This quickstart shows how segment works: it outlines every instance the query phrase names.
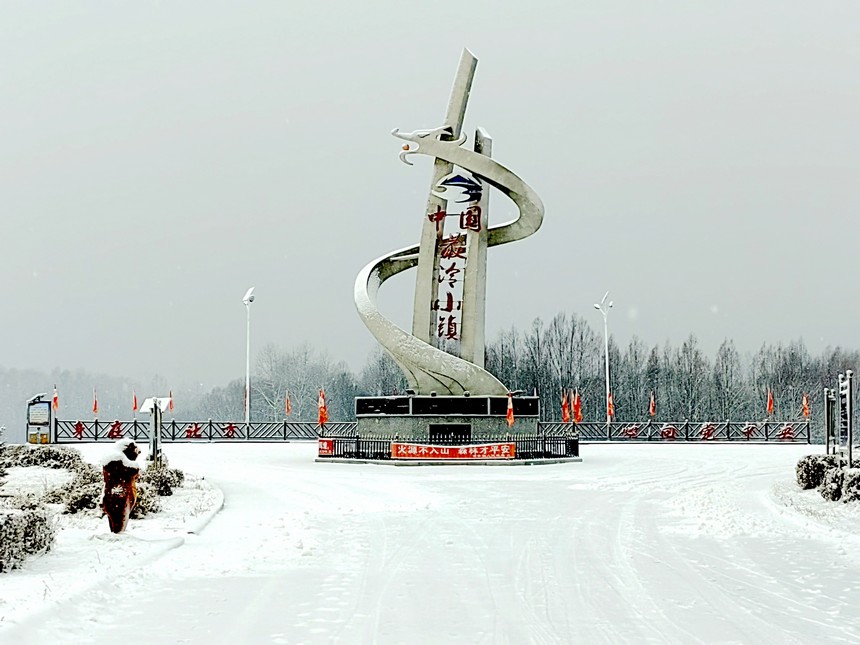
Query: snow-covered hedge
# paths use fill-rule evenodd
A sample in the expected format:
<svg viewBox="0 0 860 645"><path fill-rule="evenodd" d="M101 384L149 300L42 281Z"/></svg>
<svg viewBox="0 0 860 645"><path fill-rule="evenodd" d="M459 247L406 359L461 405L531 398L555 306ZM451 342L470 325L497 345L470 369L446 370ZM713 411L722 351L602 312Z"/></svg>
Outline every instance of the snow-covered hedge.
<svg viewBox="0 0 860 645"><path fill-rule="evenodd" d="M802 489L807 490L819 487L823 481L826 470L834 467L838 465L837 458L835 455L808 455L801 458L796 465L796 477L797 483Z"/></svg>
<svg viewBox="0 0 860 645"><path fill-rule="evenodd" d="M141 482L151 485L158 496L171 496L174 488L181 487L184 482L185 477L184 472L179 469L169 468L165 459L158 467L151 463L141 474L140 479Z"/></svg>
<svg viewBox="0 0 860 645"><path fill-rule="evenodd" d="M825 471L823 480L819 488L822 497L830 501L837 501L842 497L844 474L844 469L840 466L829 468Z"/></svg>
<svg viewBox="0 0 860 645"><path fill-rule="evenodd" d="M842 485L842 502L855 502L860 501L860 468L845 469Z"/></svg>
<svg viewBox="0 0 860 645"><path fill-rule="evenodd" d="M83 459L80 453L72 448L63 446L43 445L33 446L26 444L22 445L0 445L0 467L19 467L38 466L56 469L66 469L74 471L84 468L88 465Z"/></svg>
<svg viewBox="0 0 860 645"><path fill-rule="evenodd" d="M138 481L137 486L137 497L136 502L129 516L132 519L139 519L153 513L157 513L162 509L161 502L153 487L149 484Z"/></svg>
<svg viewBox="0 0 860 645"><path fill-rule="evenodd" d="M75 471L73 479L61 486L48 491L42 498L41 502L53 504L61 504L65 506L63 513L68 514L74 514L81 511L95 509L99 506L103 488L102 476L98 469L83 461Z"/></svg>
<svg viewBox="0 0 860 645"><path fill-rule="evenodd" d="M53 542L55 535L55 528L49 511L42 504L22 509L10 508L0 508L0 573L16 569L29 556L47 551Z"/></svg>
<svg viewBox="0 0 860 645"><path fill-rule="evenodd" d="M40 500L45 503L64 505L63 514L73 514L100 509L102 497L104 490L104 480L102 472L96 467L83 461L80 468L75 471L74 478L64 485L48 491ZM162 509L154 486L146 482L138 481L137 488L138 495L136 503L130 515L131 519L138 519L152 513L157 512ZM98 510L99 515L103 512Z"/></svg>

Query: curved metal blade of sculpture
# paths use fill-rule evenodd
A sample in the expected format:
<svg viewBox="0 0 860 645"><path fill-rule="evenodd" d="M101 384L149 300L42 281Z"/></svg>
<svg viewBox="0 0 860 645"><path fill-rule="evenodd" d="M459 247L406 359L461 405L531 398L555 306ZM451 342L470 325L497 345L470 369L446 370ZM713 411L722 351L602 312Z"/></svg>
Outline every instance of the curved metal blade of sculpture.
<svg viewBox="0 0 860 645"><path fill-rule="evenodd" d="M377 306L378 288L389 278L418 264L419 245L414 245L386 255L371 262L358 275L355 282L354 299L360 317L369 330L405 372L410 385L416 392L460 395L465 391L481 395L506 395L509 389L489 372L470 362L436 348L400 328L380 313ZM408 154L422 154L441 159L473 173L511 198L520 210L516 220L488 228L488 247L524 239L538 230L543 220L544 207L537 193L514 173L491 158L461 147L466 137L451 141L442 140L452 134L449 126L403 134L395 129L393 135L410 143L399 156L409 165Z"/></svg>

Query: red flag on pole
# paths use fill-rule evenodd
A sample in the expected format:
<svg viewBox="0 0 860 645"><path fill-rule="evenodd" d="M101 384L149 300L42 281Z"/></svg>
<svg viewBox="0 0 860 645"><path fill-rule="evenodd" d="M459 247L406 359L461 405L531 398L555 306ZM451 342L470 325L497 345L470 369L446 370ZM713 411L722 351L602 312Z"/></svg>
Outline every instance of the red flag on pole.
<svg viewBox="0 0 860 645"><path fill-rule="evenodd" d="M135 389L133 387L133 412L136 412L138 409L138 402Z"/></svg>
<svg viewBox="0 0 860 645"><path fill-rule="evenodd" d="M99 409L96 390L94 387L93 392L93 405L92 409L93 413L97 418L99 410Z"/></svg>
<svg viewBox="0 0 860 645"><path fill-rule="evenodd" d="M773 394L771 389L769 387L767 398L767 412L768 416L772 415L774 411L774 399Z"/></svg>
<svg viewBox="0 0 860 645"><path fill-rule="evenodd" d="M615 414L614 403L613 398L613 394L610 392L608 395L607 409L607 413L609 418L614 418Z"/></svg>
<svg viewBox="0 0 860 645"><path fill-rule="evenodd" d="M318 408L318 422L319 426L323 426L328 420L328 416L326 403L325 398L324 392L322 389L319 391Z"/></svg>
<svg viewBox="0 0 860 645"><path fill-rule="evenodd" d="M649 415L653 418L656 414L656 404L654 392L652 391L650 396L649 409Z"/></svg>
<svg viewBox="0 0 860 645"><path fill-rule="evenodd" d="M561 402L562 420L564 423L568 423L571 421L570 408L567 397L567 393L564 393Z"/></svg>
<svg viewBox="0 0 860 645"><path fill-rule="evenodd" d="M510 427L513 426L514 422L513 396L509 391L508 396L508 400L506 416L507 425Z"/></svg>
<svg viewBox="0 0 860 645"><path fill-rule="evenodd" d="M169 390L169 401L168 408L171 413L174 409L174 402L172 392L172 390Z"/></svg>
<svg viewBox="0 0 860 645"><path fill-rule="evenodd" d="M581 423L583 419L581 399L577 389L574 395L573 406L573 417L574 423Z"/></svg>
<svg viewBox="0 0 860 645"><path fill-rule="evenodd" d="M54 387L52 399L52 409L55 414L58 410L59 404L59 397L57 387L55 383Z"/></svg>
<svg viewBox="0 0 860 645"><path fill-rule="evenodd" d="M286 416L290 416L291 412L291 402L290 398L289 393L286 393L285 398L285 412Z"/></svg>
<svg viewBox="0 0 860 645"><path fill-rule="evenodd" d="M805 418L809 418L810 414L810 411L808 395L805 392L802 397L802 413Z"/></svg>

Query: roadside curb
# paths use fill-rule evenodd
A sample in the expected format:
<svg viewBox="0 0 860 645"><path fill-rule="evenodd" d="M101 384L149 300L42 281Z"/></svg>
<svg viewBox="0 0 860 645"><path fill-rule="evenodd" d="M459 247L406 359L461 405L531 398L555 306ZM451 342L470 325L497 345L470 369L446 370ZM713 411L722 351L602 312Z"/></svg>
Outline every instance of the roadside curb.
<svg viewBox="0 0 860 645"><path fill-rule="evenodd" d="M216 504L203 515L199 519L193 528L187 529L186 534L198 534L205 529L212 520L223 508L225 503L225 499L223 491L221 488L210 481L209 483L217 494L217 499Z"/></svg>

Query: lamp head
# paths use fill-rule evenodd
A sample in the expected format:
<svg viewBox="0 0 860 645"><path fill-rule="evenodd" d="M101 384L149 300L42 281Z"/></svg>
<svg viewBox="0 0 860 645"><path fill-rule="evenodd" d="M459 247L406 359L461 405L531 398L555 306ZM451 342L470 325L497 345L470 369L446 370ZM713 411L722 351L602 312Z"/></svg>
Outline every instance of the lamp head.
<svg viewBox="0 0 860 645"><path fill-rule="evenodd" d="M242 300L245 305L250 305L254 301L255 297L253 293L254 291L254 287L250 287L247 291Z"/></svg>
<svg viewBox="0 0 860 645"><path fill-rule="evenodd" d="M596 303L592 306L594 306L594 308L600 310L600 305Z"/></svg>

